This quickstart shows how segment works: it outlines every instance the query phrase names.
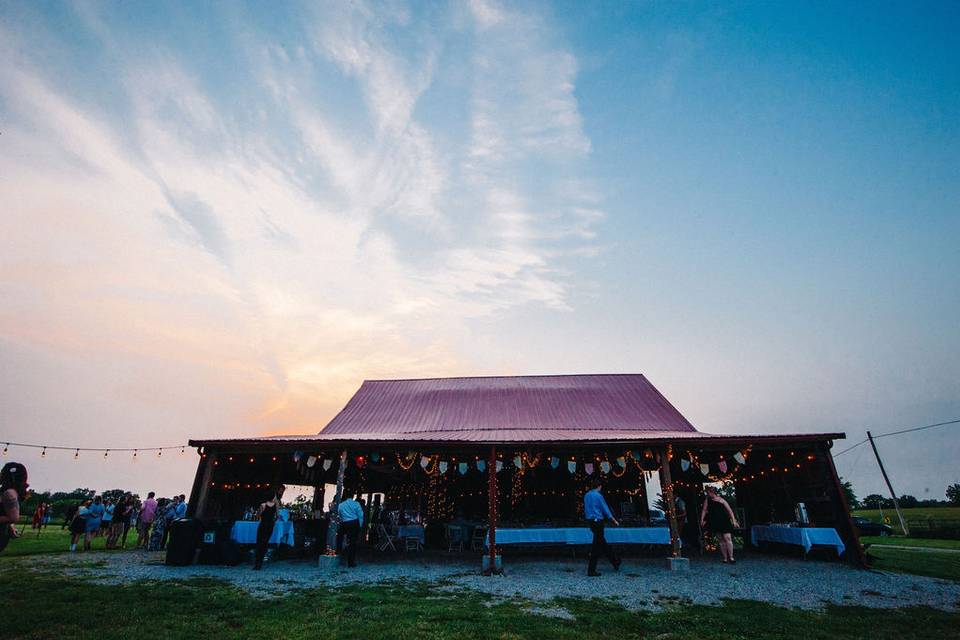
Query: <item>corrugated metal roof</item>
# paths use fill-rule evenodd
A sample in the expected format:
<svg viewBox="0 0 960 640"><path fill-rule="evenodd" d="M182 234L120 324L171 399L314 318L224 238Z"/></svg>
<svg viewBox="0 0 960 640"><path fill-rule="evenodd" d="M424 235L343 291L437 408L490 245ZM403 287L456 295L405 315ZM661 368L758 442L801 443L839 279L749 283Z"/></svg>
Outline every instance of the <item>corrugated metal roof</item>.
<svg viewBox="0 0 960 640"><path fill-rule="evenodd" d="M322 439L415 439L481 441L495 440L508 441L590 439L628 439L652 433L698 433L695 429L642 374L583 375L445 378L410 380L367 380L343 409L320 433Z"/></svg>

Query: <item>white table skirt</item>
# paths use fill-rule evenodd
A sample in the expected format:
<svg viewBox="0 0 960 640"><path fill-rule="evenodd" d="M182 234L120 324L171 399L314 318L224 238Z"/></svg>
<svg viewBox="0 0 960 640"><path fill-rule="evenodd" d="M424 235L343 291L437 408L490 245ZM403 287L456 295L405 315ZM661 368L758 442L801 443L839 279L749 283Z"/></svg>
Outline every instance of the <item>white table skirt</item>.
<svg viewBox="0 0 960 640"><path fill-rule="evenodd" d="M592 531L585 527L565 528L509 528L496 530L496 545L523 544L548 544L587 545L592 543ZM617 544L670 544L670 528L658 527L624 528L610 526L604 529L606 542ZM489 533L487 542L489 546Z"/></svg>
<svg viewBox="0 0 960 640"><path fill-rule="evenodd" d="M751 541L755 546L761 541L766 541L801 546L807 554L814 545L821 546L831 546L835 548L839 557L845 550L845 546L835 529L828 528L789 527L756 525L751 528Z"/></svg>
<svg viewBox="0 0 960 640"><path fill-rule="evenodd" d="M259 525L259 521L236 521L231 530L231 539L242 544L255 544L256 540L257 530ZM293 522L287 521L276 521L269 542L271 544L283 544L289 546L294 546L294 531Z"/></svg>

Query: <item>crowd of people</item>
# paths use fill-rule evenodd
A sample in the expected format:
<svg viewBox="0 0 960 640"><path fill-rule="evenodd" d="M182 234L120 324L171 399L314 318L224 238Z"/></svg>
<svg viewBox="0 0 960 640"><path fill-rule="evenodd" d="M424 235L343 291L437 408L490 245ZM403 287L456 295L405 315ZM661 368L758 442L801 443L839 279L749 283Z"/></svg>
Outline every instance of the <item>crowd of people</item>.
<svg viewBox="0 0 960 640"><path fill-rule="evenodd" d="M81 550L89 550L94 538L102 537L106 539L105 548L110 549L125 549L131 529L136 533L135 548L156 551L165 549L169 535L169 523L186 515L187 505L184 495L157 499L151 490L144 501L128 493L116 499L106 499L100 495L83 501L67 510L62 529L69 528L71 535L70 551L77 551L82 536Z"/></svg>

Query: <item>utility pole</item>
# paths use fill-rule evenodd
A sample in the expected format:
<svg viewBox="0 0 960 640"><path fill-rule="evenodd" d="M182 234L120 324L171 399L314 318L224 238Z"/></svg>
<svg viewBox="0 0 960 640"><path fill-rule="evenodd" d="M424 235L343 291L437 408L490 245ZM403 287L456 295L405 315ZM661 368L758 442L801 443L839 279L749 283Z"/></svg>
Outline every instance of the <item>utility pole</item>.
<svg viewBox="0 0 960 640"><path fill-rule="evenodd" d="M909 536L909 530L901 510L898 499L886 472L873 439L871 432L867 430L867 435L872 448L884 479L893 500L896 512L898 516L904 535Z"/></svg>

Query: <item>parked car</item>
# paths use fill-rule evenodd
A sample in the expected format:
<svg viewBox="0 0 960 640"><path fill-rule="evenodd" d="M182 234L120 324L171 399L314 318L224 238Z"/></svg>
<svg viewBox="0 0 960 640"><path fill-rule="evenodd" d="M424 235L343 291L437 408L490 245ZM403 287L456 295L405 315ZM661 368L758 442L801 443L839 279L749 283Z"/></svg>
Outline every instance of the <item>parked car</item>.
<svg viewBox="0 0 960 640"><path fill-rule="evenodd" d="M853 516L852 520L854 524L858 529L859 535L880 536L889 536L893 534L893 530L891 526L885 524L874 522L864 517Z"/></svg>
<svg viewBox="0 0 960 640"><path fill-rule="evenodd" d="M649 524L652 526L667 526L667 521L665 513L661 510L653 508L649 510L648 514Z"/></svg>

